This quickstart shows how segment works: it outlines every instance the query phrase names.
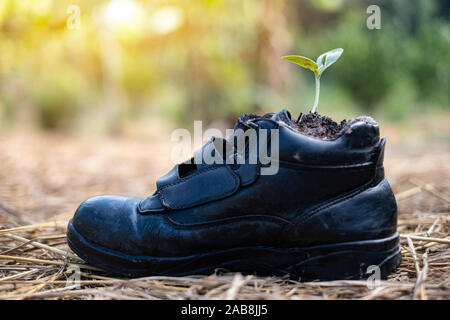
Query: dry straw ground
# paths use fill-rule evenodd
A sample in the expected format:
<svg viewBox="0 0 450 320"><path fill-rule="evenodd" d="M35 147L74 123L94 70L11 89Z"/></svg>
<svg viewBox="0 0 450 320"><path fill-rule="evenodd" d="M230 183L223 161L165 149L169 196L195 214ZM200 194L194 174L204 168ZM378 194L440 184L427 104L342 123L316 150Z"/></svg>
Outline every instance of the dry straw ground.
<svg viewBox="0 0 450 320"><path fill-rule="evenodd" d="M136 137L132 134L125 138L84 138L62 135L12 132L0 135L0 299L414 299L450 299L450 176L450 149L445 140L434 144L423 143L419 149L395 141L388 145L386 156L386 171L399 203L399 224L403 261L396 272L374 289L368 289L366 281L343 281L300 283L288 279L224 273L209 276L167 277L152 277L136 279L120 279L86 264L70 252L66 244L65 235L67 221L82 200L95 194L110 193L144 196L152 192L155 179L169 169L171 164L166 161L170 153L165 137L148 135ZM74 265L81 268L80 287L69 281ZM154 150L159 150L159 157L155 156Z"/></svg>

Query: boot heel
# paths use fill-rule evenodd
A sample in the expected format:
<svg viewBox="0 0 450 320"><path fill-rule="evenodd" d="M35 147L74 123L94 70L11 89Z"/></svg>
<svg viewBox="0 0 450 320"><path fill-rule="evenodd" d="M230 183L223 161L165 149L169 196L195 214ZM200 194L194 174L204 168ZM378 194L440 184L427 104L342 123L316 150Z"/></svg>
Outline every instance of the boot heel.
<svg viewBox="0 0 450 320"><path fill-rule="evenodd" d="M342 244L318 246L305 249L307 258L294 265L286 269L292 277L305 281L312 281L318 279L327 281L331 280L346 279L365 279L373 275L379 275L380 279L384 279L396 269L401 264L401 255L398 238L398 234L391 237L383 239L361 241Z"/></svg>

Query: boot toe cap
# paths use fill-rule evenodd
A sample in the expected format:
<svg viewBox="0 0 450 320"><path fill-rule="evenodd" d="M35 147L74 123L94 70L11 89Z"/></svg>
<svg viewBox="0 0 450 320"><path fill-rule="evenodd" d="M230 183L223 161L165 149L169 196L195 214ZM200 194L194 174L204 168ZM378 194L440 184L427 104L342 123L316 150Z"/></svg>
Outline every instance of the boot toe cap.
<svg viewBox="0 0 450 320"><path fill-rule="evenodd" d="M133 223L136 214L137 206L141 198L110 195L104 195L90 198L83 202L76 211L72 220L72 224L76 231L88 241L101 246L112 249L126 252L132 249L132 238L136 224Z"/></svg>

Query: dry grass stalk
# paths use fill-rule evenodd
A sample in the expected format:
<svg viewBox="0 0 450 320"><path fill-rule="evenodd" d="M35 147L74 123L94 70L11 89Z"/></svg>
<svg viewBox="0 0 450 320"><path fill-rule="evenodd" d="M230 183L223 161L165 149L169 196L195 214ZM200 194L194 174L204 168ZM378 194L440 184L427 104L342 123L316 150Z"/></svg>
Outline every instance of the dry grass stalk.
<svg viewBox="0 0 450 320"><path fill-rule="evenodd" d="M47 260L31 258L21 257L16 256L0 255L0 259L11 260L25 262L43 264L47 264L61 266L69 266L78 267L82 269L84 269L96 271L102 271L102 270L96 267L91 266L83 264L67 263L61 261Z"/></svg>
<svg viewBox="0 0 450 320"><path fill-rule="evenodd" d="M417 179L411 178L409 181L414 184L416 185L423 190L425 190L429 192L439 198L447 202L448 203L450 203L450 197L438 191L433 185L434 184L427 184Z"/></svg>
<svg viewBox="0 0 450 320"><path fill-rule="evenodd" d="M38 242L34 240L30 240L16 235L10 234L5 234L7 237L35 246L35 247L47 250L61 255L67 258L70 258L81 262L85 262L83 260L74 254L67 251L62 250L43 244Z"/></svg>
<svg viewBox="0 0 450 320"><path fill-rule="evenodd" d="M450 244L450 237L442 238L436 238L419 236L403 234L401 234L400 237L410 239L418 240L427 242L440 243L446 244Z"/></svg>
<svg viewBox="0 0 450 320"><path fill-rule="evenodd" d="M413 256L416 271L417 275L417 279L414 291L414 296L416 299L417 293L420 289L420 299L422 300L426 299L424 284L425 277L423 275L422 279L423 278L422 280L420 276L422 273L419 264L414 245L410 237L407 237L408 244L410 249Z"/></svg>
<svg viewBox="0 0 450 320"><path fill-rule="evenodd" d="M415 187L394 195L398 201L411 197L420 193L423 191L421 187Z"/></svg>

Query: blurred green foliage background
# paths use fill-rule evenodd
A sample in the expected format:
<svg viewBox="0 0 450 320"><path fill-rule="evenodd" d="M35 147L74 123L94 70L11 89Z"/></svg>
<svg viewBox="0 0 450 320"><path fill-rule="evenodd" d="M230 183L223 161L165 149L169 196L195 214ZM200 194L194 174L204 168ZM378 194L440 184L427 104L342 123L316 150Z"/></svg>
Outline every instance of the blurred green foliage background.
<svg viewBox="0 0 450 320"><path fill-rule="evenodd" d="M80 130L107 132L116 131L123 125L152 117L160 117L177 124L191 122L194 118L209 121L216 119L232 120L241 113L275 111L287 106L293 112L308 112L314 99L314 80L312 74L280 59L282 55L295 54L316 58L323 52L338 47L344 48L344 56L323 76L321 95L318 111L336 117L354 117L363 113L395 120L407 120L412 114L439 111L447 115L450 108L450 2L446 0L303 0L155 0L149 1L127 0L98 1L88 0L0 0L0 127L6 128L17 123L49 129ZM366 25L367 7L373 3L381 7L381 29L369 30ZM71 4L80 8L80 28L67 27L73 20L73 12L67 10Z"/></svg>

